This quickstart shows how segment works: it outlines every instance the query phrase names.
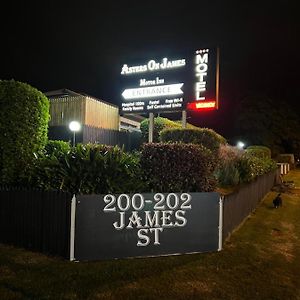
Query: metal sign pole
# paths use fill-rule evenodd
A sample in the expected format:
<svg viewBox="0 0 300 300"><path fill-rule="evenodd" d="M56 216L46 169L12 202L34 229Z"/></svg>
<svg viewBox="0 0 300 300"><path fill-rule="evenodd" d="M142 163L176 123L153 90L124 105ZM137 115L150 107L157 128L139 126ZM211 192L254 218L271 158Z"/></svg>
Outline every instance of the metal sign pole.
<svg viewBox="0 0 300 300"><path fill-rule="evenodd" d="M218 46L217 50L216 65L216 109L220 108L219 107L219 80L220 64L220 50Z"/></svg>
<svg viewBox="0 0 300 300"><path fill-rule="evenodd" d="M75 227L76 209L76 198L74 193L72 200L71 201L71 214L70 231L70 261L74 261L75 259Z"/></svg>
<svg viewBox="0 0 300 300"><path fill-rule="evenodd" d="M154 124L154 113L151 113L150 111L149 116L149 131L148 142L151 143L153 142L153 138Z"/></svg>
<svg viewBox="0 0 300 300"><path fill-rule="evenodd" d="M187 112L188 111L184 110L182 112L182 128L186 128L187 126Z"/></svg>
<svg viewBox="0 0 300 300"><path fill-rule="evenodd" d="M219 203L219 235L218 251L220 251L222 250L223 242L223 210L224 200L224 196L220 196Z"/></svg>

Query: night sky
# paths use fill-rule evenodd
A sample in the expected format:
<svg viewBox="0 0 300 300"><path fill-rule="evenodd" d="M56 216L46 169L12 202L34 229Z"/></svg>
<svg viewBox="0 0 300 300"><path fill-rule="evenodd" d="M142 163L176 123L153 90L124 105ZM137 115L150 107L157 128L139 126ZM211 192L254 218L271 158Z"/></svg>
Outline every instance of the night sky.
<svg viewBox="0 0 300 300"><path fill-rule="evenodd" d="M230 135L235 105L245 96L255 94L264 94L276 100L276 105L287 102L299 110L299 77L297 73L299 66L299 13L295 1L212 1L105 1L72 1L68 2L48 1L12 3L5 9L1 8L1 45L2 55L0 73L0 79L13 79L28 83L44 92L57 89L64 88L86 93L112 103L118 104L120 91L116 89L120 63L126 63L126 59L137 56L148 57L155 53L162 55L171 50L176 53L176 49L208 47L219 46L221 51L220 98L220 111L194 114L189 113L191 123L207 127L211 127L223 134Z"/></svg>

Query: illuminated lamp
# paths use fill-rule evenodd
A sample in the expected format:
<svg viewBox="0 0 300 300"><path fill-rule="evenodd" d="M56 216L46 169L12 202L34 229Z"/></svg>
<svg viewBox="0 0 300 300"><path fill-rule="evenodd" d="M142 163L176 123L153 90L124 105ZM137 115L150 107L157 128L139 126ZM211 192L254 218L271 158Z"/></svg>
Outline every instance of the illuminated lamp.
<svg viewBox="0 0 300 300"><path fill-rule="evenodd" d="M245 147L245 143L241 141L238 141L237 144L237 148L242 149Z"/></svg>
<svg viewBox="0 0 300 300"><path fill-rule="evenodd" d="M216 109L216 101L214 100L206 100L202 101L198 101L192 102L187 104L187 109L190 110L197 111L208 110L212 110Z"/></svg>
<svg viewBox="0 0 300 300"><path fill-rule="evenodd" d="M69 123L69 128L73 133L73 146L75 146L75 138L76 132L80 131L81 127L81 124L80 123L76 121L73 121Z"/></svg>

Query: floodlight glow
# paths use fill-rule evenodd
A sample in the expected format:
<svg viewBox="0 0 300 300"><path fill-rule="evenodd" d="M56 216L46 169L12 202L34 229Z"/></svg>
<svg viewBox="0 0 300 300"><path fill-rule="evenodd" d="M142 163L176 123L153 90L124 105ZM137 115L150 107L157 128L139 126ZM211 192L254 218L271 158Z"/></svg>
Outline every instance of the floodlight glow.
<svg viewBox="0 0 300 300"><path fill-rule="evenodd" d="M69 129L74 132L76 132L80 130L81 128L81 127L80 123L76 121L73 121L69 123Z"/></svg>
<svg viewBox="0 0 300 300"><path fill-rule="evenodd" d="M237 146L239 149L243 149L245 146L245 144L243 142L239 141L238 140Z"/></svg>

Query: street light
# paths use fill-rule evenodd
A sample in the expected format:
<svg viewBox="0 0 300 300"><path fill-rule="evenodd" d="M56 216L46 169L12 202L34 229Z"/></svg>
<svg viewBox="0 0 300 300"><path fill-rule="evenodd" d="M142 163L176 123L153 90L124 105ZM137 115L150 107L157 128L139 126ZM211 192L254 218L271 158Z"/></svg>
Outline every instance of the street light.
<svg viewBox="0 0 300 300"><path fill-rule="evenodd" d="M75 136L76 132L78 132L81 128L81 126L79 122L77 121L73 121L69 123L69 128L73 133L73 146L75 146Z"/></svg>
<svg viewBox="0 0 300 300"><path fill-rule="evenodd" d="M246 146L245 145L242 141L238 141L237 144L237 148L242 149Z"/></svg>

